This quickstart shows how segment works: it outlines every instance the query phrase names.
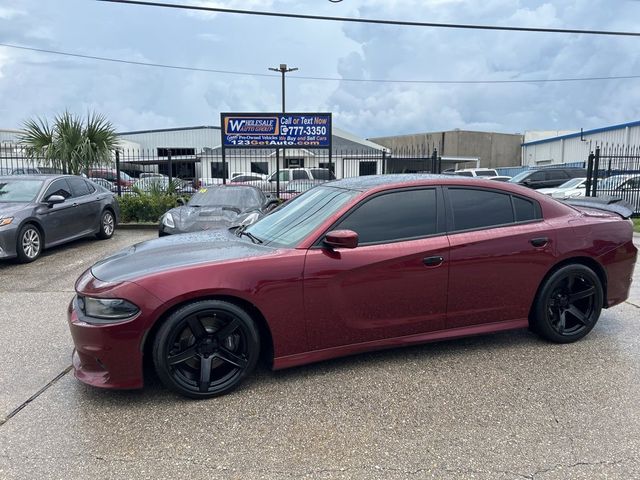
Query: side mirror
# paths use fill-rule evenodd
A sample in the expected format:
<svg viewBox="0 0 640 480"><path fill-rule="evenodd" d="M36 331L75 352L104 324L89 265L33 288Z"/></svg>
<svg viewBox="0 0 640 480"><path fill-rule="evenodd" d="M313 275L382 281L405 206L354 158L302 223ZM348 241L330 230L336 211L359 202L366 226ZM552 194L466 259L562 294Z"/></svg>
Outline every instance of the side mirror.
<svg viewBox="0 0 640 480"><path fill-rule="evenodd" d="M65 200L64 196L58 195L50 195L46 200L46 201L50 207L54 205L63 203Z"/></svg>
<svg viewBox="0 0 640 480"><path fill-rule="evenodd" d="M332 248L345 248L352 249L358 247L358 234L351 230L334 230L326 233L324 240L324 244Z"/></svg>

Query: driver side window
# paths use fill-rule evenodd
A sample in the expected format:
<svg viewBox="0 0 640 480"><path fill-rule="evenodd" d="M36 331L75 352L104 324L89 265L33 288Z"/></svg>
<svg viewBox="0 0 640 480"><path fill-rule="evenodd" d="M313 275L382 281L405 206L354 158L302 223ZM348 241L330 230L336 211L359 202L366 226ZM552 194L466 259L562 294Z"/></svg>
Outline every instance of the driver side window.
<svg viewBox="0 0 640 480"><path fill-rule="evenodd" d="M52 195L57 195L64 196L65 200L71 197L72 195L71 191L66 179L62 178L57 180L56 180L48 187L46 192L43 198L44 200L48 199Z"/></svg>
<svg viewBox="0 0 640 480"><path fill-rule="evenodd" d="M345 229L354 231L359 234L359 245L388 243L425 237L438 233L437 224L437 214L436 189L425 189L405 190L382 194L367 200L350 213L331 230L338 230Z"/></svg>

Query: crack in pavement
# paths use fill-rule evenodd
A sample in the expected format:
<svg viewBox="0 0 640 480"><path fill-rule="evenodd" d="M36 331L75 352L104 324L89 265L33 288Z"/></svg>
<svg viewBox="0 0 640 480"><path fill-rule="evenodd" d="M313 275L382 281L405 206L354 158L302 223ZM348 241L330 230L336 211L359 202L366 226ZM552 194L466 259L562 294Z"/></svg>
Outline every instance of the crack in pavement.
<svg viewBox="0 0 640 480"><path fill-rule="evenodd" d="M320 467L305 469L281 469L253 467L244 468L236 466L231 467L223 464L212 465L210 461L202 461L181 456L165 455L161 457L149 456L143 456L135 458L119 457L110 457L103 455L89 453L88 456L99 462L114 463L138 463L143 462L166 463L182 462L214 472L229 474L240 474L244 475L250 472L262 475L276 475L278 479L286 476L292 478L314 478L319 475L328 474L343 474L359 472L395 473L410 476L426 473L444 472L456 475L467 474L486 475L490 476L498 474L529 480L535 480L538 476L564 468L570 469L582 466L616 465L639 460L634 457L621 458L616 460L586 461L578 461L572 464L557 464L536 470L532 473L523 473L510 470L503 470L495 468L484 469L460 468L441 466L422 467L413 469L376 465L362 465L339 467ZM40 462L44 460L56 461L56 456L24 455L16 458L34 460ZM0 454L0 458L15 459L16 457L6 454ZM87 455L72 455L76 457L86 459Z"/></svg>
<svg viewBox="0 0 640 480"><path fill-rule="evenodd" d="M30 403L36 399L65 375L73 368L70 364L68 367L67 367L53 379L35 393L25 401L9 413L4 419L0 419L0 428L5 424L13 417L23 409Z"/></svg>

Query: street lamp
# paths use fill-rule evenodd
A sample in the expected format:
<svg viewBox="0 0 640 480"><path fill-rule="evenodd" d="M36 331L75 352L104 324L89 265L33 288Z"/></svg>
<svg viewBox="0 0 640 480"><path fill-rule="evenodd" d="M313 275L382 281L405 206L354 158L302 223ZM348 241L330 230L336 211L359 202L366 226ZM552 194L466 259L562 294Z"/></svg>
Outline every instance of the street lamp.
<svg viewBox="0 0 640 480"><path fill-rule="evenodd" d="M290 72L297 71L299 68L288 68L287 64L280 64L279 68L275 68L269 67L269 70L277 72L281 72L282 76L282 113L285 113L285 74Z"/></svg>
<svg viewBox="0 0 640 480"><path fill-rule="evenodd" d="M287 64L280 64L279 68L275 68L269 67L269 70L277 72L281 72L282 76L282 113L285 114L285 74L290 72L297 71L299 68L288 68ZM279 179L280 175L280 171L279 149L276 150L276 192L279 197L280 191L280 184ZM282 161L284 166L286 167L285 154L286 150L284 147L282 150Z"/></svg>

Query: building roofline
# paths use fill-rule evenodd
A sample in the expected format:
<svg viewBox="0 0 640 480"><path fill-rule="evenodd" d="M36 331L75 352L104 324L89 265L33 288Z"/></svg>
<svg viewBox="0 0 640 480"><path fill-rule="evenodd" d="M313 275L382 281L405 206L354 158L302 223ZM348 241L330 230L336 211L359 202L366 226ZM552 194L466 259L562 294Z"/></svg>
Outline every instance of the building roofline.
<svg viewBox="0 0 640 480"><path fill-rule="evenodd" d="M155 129L134 131L118 132L117 135L127 135L140 134L155 133L176 131L193 130L209 129L216 130L220 130L220 126L197 126L193 127L179 127L159 129Z"/></svg>
<svg viewBox="0 0 640 480"><path fill-rule="evenodd" d="M527 146L546 143L559 140L572 138L599 133L610 131L617 130L624 128L631 127L640 126L640 120L636 121L603 127L598 128L579 132L541 139L523 143L520 145Z"/></svg>

